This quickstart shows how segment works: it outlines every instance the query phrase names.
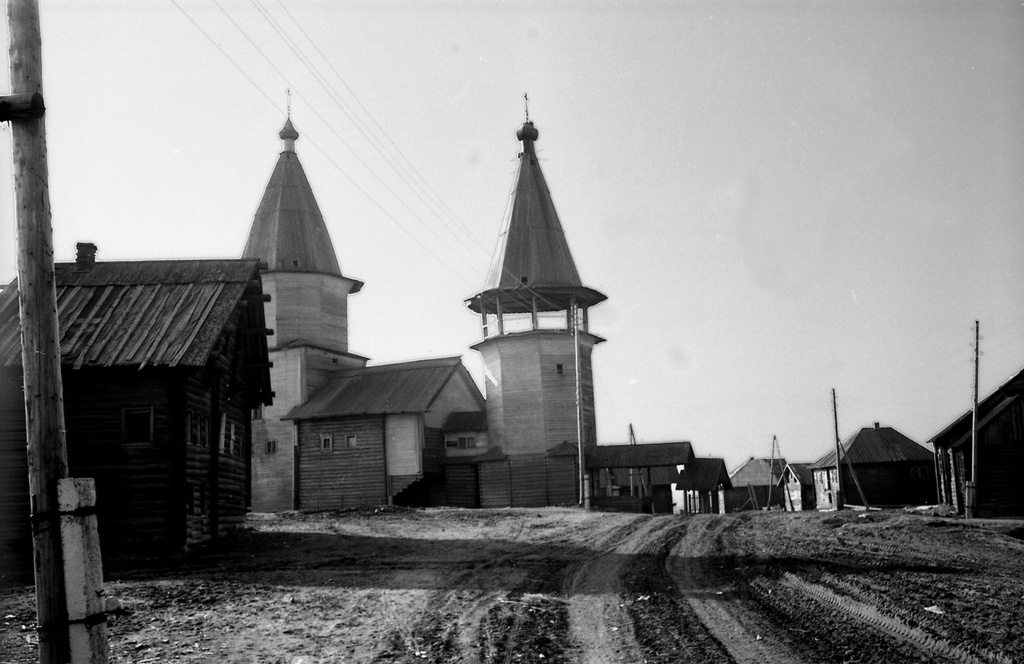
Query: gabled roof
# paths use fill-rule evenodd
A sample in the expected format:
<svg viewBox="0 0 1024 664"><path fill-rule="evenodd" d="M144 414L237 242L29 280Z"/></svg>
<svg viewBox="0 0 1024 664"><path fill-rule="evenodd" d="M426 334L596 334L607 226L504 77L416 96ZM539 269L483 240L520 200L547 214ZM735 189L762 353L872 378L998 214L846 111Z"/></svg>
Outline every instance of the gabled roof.
<svg viewBox="0 0 1024 664"><path fill-rule="evenodd" d="M62 362L75 368L101 366L204 366L242 296L260 294L258 269L256 260L161 260L130 262L60 263L55 265L56 291ZM0 365L16 366L21 364L19 311L16 283L0 293ZM263 327L263 306L249 311L250 325ZM265 349L266 337L254 335L253 339L260 338Z"/></svg>
<svg viewBox="0 0 1024 664"><path fill-rule="evenodd" d="M664 466L673 466L690 463L694 458L691 443L681 442L647 443L612 445L597 445L585 449L585 466L590 469L613 468L634 468Z"/></svg>
<svg viewBox="0 0 1024 664"><path fill-rule="evenodd" d="M458 412L452 412L446 419L442 427L443 431L448 432L473 431L487 431L487 420L485 411L460 411Z"/></svg>
<svg viewBox="0 0 1024 664"><path fill-rule="evenodd" d="M997 388L991 393L979 401L978 408L979 418L978 427L981 428L991 419L1024 394L1024 370L1021 370ZM946 446L957 446L970 442L972 425L972 410L967 410L931 438L928 443L933 445L938 444Z"/></svg>
<svg viewBox="0 0 1024 664"><path fill-rule="evenodd" d="M809 463L790 463L786 465L786 470L790 472L798 481L802 485L813 485L813 474ZM779 483L781 483L785 480L785 476L779 479Z"/></svg>
<svg viewBox="0 0 1024 664"><path fill-rule="evenodd" d="M777 458L773 460L769 458L756 458L752 457L730 473L730 479L733 487L774 485L782 475L787 461L783 458ZM771 468L771 475L768 474Z"/></svg>
<svg viewBox="0 0 1024 664"><path fill-rule="evenodd" d="M582 284L535 152L534 144L539 134L532 122L526 121L515 134L522 142L516 181L497 249L482 292L466 302L475 312L488 305L480 301L496 291L518 292L523 291L542 296L538 302L539 310L567 309L572 297L582 306L589 306L605 300L606 296ZM532 299L524 292L518 299L522 302L506 302L505 312L532 311Z"/></svg>
<svg viewBox="0 0 1024 664"><path fill-rule="evenodd" d="M243 253L245 257L257 258L266 262L269 271L310 272L343 276L324 219L303 168L294 150L294 141L299 137L289 119L280 133L284 146L254 217ZM363 283L357 281L350 292L358 292Z"/></svg>
<svg viewBox="0 0 1024 664"><path fill-rule="evenodd" d="M450 357L371 366L338 371L304 403L292 409L284 418L294 420L376 414L419 413L428 411L436 398L456 373L461 372L474 391L476 390L471 377L463 366L459 357ZM485 405L480 397L480 406Z"/></svg>
<svg viewBox="0 0 1024 664"><path fill-rule="evenodd" d="M686 465L684 471L679 473L679 477L676 488L681 490L702 491L713 491L718 489L720 485L724 488L731 488L732 484L728 474L724 460L720 458L696 458Z"/></svg>
<svg viewBox="0 0 1024 664"><path fill-rule="evenodd" d="M876 424L874 427L866 427L849 437L841 443L844 460L853 465L862 464L893 463L912 461L932 461L933 452L891 427L881 427ZM836 452L834 447L809 466L813 470L836 467Z"/></svg>

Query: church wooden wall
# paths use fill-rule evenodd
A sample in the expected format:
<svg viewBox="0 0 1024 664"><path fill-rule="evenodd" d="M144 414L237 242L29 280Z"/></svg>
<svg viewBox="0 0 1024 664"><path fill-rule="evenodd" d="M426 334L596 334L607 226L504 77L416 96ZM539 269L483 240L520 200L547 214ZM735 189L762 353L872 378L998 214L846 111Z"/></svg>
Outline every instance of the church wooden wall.
<svg viewBox="0 0 1024 664"><path fill-rule="evenodd" d="M384 439L383 434L383 417L378 415L324 420L306 420L298 422L298 508L304 510L342 509L364 505L378 505L387 503ZM321 450L321 433L331 434L335 443L332 451ZM357 448L344 449L345 435L357 435Z"/></svg>
<svg viewBox="0 0 1024 664"><path fill-rule="evenodd" d="M262 275L264 293L272 295L265 307L267 326L273 329L275 333L267 340L271 348L279 348L295 341L347 353L348 341L347 297L353 285L353 281L343 277L314 273L288 272L267 272Z"/></svg>

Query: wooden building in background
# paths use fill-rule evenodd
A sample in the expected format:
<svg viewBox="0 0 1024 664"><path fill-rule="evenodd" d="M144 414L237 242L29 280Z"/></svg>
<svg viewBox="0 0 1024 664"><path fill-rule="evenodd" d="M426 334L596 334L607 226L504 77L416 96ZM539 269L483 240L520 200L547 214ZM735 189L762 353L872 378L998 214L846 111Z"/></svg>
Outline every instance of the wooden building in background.
<svg viewBox="0 0 1024 664"><path fill-rule="evenodd" d="M845 505L874 507L936 504L934 456L930 450L891 427L882 427L876 422L873 427L864 427L841 442L842 466L842 487ZM818 510L836 510L837 467L835 450L833 445L823 456L810 465L814 481L816 506Z"/></svg>
<svg viewBox="0 0 1024 664"><path fill-rule="evenodd" d="M586 450L585 462L587 471L590 475L592 491L591 505L594 509L659 513L673 513L673 492L679 480L680 475L695 462L691 443L685 442L648 443L593 446Z"/></svg>
<svg viewBox="0 0 1024 664"><path fill-rule="evenodd" d="M250 478L250 410L271 403L263 290L256 260L210 260L95 262L95 245L82 243L76 262L55 265L69 475L95 478L100 532L105 547L139 546L176 549L215 538L240 525L247 510ZM24 415L21 385L20 330L17 291L13 284L0 295L0 376L4 390L0 410L0 487L0 552L3 556L24 554L31 545L28 524Z"/></svg>
<svg viewBox="0 0 1024 664"><path fill-rule="evenodd" d="M679 471L674 491L674 512L681 514L715 514L724 513L723 493L732 487L724 459L718 458L695 458Z"/></svg>
<svg viewBox="0 0 1024 664"><path fill-rule="evenodd" d="M977 501L974 512L976 517L1024 516L1024 425L1024 372L1022 370L978 403L978 466ZM954 420L928 441L934 448L939 502L950 507L960 514L964 514L966 483L972 479L972 412L968 411Z"/></svg>
<svg viewBox="0 0 1024 664"><path fill-rule="evenodd" d="M502 229L499 246L482 291L466 301L467 306L481 317L483 340L472 347L483 356L489 445L494 451L481 462L478 477L483 505L513 504L508 487L520 489L533 500L562 501L578 483L558 464L551 464L563 444L591 449L597 443L592 358L593 348L604 340L589 331L588 309L606 299L603 294L582 284L534 149L539 133L529 120L515 132L522 145L511 203ZM580 387L580 418L577 417L577 382Z"/></svg>
<svg viewBox="0 0 1024 664"><path fill-rule="evenodd" d="M296 433L293 423L283 417L295 407L307 401L334 371L365 366L367 358L348 352L348 295L359 292L363 283L342 274L325 221L294 147L299 135L289 118L279 134L283 146L253 220L243 253L246 258L257 258L268 265L263 274L264 291L272 296L266 311L268 326L274 331L268 338L272 387L275 394L274 405L255 410L252 418L253 440L253 511L275 511L296 509Z"/></svg>
<svg viewBox="0 0 1024 664"><path fill-rule="evenodd" d="M341 509L369 505L400 504L421 506L445 504L444 460L447 450L443 426L454 413L483 412L484 404L478 388L458 357L454 357L361 367L333 372L308 401L292 409L284 418L297 426L296 509L309 510Z"/></svg>
<svg viewBox="0 0 1024 664"><path fill-rule="evenodd" d="M786 465L785 458L759 458L751 457L730 473L731 488L725 489L723 493L723 509L728 512L777 508L781 509L784 505L784 492L778 485Z"/></svg>
<svg viewBox="0 0 1024 664"><path fill-rule="evenodd" d="M792 511L814 510L816 506L816 499L814 485L813 473L810 468L810 464L804 463L787 463L783 475L779 482L779 486L784 489L785 510Z"/></svg>

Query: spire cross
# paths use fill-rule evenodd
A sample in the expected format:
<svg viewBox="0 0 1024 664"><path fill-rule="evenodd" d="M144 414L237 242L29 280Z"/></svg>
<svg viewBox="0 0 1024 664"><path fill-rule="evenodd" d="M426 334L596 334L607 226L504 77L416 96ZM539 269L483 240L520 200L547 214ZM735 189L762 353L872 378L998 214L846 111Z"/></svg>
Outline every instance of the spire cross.
<svg viewBox="0 0 1024 664"><path fill-rule="evenodd" d="M529 110L528 105L529 101L528 94L524 92L523 98L524 96L525 116L525 121L529 123Z"/></svg>
<svg viewBox="0 0 1024 664"><path fill-rule="evenodd" d="M286 88L286 96L287 100L286 104L287 108L287 117L291 118L290 117L291 103L291 93L290 88Z"/></svg>

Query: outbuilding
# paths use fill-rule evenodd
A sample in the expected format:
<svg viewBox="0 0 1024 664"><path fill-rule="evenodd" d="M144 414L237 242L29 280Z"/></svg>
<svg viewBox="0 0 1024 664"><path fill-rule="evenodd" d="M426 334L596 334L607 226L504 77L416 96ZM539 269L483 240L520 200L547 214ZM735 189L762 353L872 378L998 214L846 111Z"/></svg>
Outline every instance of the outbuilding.
<svg viewBox="0 0 1024 664"><path fill-rule="evenodd" d="M595 509L664 513L673 513L673 489L679 478L679 473L694 462L694 454L690 442L672 442L606 445L597 445L586 450L586 468L590 476L592 496L591 503Z"/></svg>
<svg viewBox="0 0 1024 664"><path fill-rule="evenodd" d="M250 481L250 410L271 401L262 286L256 260L184 260L121 262L95 262L95 245L81 243L77 262L55 264L69 475L95 478L100 532L104 546L144 546L167 550L211 540L242 524L247 509ZM0 560L23 555L30 546L24 399L22 394L19 307L15 283L0 294L0 531Z"/></svg>

